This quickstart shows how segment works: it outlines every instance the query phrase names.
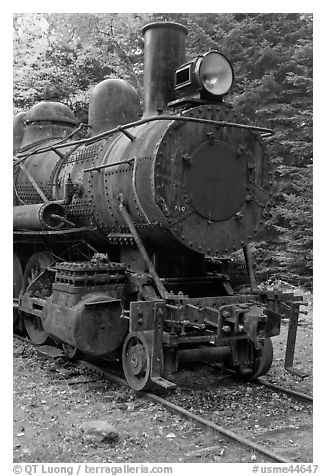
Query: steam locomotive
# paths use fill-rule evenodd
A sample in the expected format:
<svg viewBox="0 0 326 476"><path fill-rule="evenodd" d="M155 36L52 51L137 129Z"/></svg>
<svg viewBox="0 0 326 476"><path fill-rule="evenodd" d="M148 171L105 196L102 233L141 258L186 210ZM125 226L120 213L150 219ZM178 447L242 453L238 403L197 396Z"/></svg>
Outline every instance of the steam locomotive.
<svg viewBox="0 0 326 476"><path fill-rule="evenodd" d="M61 346L68 358L75 358L78 352L97 357L120 355L128 384L138 392L159 386L167 389L175 387L173 376L184 362L216 361L247 379L253 379L268 372L274 357L271 337L279 334L282 314L290 314L290 328L285 365L291 371L300 301L291 294L264 290L257 286L248 244L258 232L264 220L273 185L271 165L264 148L264 137L273 134L271 130L251 125L224 100L234 81L233 66L221 52L212 51L185 62L186 26L170 22L156 22L144 26L144 96L142 117L138 92L127 82L120 79L107 79L95 86L90 97L87 137L76 140L76 133L81 127L69 107L58 102L43 101L14 117L14 205L13 210L14 252L13 265L14 328L26 331L33 343L43 345L49 339ZM229 254L243 249L245 265L234 266Z"/></svg>

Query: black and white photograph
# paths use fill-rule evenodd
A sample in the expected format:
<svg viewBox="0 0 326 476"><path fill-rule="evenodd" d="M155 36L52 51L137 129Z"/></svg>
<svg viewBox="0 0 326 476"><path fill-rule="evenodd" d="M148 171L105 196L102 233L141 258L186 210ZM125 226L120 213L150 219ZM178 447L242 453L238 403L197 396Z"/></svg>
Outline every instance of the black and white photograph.
<svg viewBox="0 0 326 476"><path fill-rule="evenodd" d="M13 474L184 474L195 471L252 474L280 472L319 474L321 461L316 461L313 418L313 30L315 13L300 10L301 2L290 12L267 11L272 5L260 5L257 11L222 12L106 13L75 12L11 13L13 116L13 244L13 295L12 420L13 436L11 449Z"/></svg>

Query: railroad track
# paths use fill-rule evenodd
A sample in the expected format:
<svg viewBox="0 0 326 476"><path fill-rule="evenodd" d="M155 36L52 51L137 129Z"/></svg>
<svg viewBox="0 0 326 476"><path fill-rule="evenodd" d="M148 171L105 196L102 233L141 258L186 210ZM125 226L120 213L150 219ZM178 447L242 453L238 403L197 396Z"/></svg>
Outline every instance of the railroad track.
<svg viewBox="0 0 326 476"><path fill-rule="evenodd" d="M300 400L313 403L313 398L311 395L296 391L292 389L287 388L268 381L262 378L258 378L250 383L255 384L269 388L276 392L296 398ZM203 362L203 364L208 366L214 369L220 368L214 364L206 363L208 362ZM226 369L226 373L228 373L232 376L235 375L235 372ZM238 379L237 377L237 382L242 382Z"/></svg>
<svg viewBox="0 0 326 476"><path fill-rule="evenodd" d="M281 452L276 449L274 451L270 449L273 445L273 435L279 433L282 429L273 430L269 429L260 433L254 430L262 428L261 424L254 424L257 422L261 423L259 419L253 419L253 425L248 427L232 423L227 425L221 425L214 422L209 414L206 416L200 415L181 406L173 400L178 400L178 396L174 396L169 395L165 398L152 393L146 392L137 395L141 398L144 398L164 407L173 412L185 418L196 422L201 426L217 432L224 437L256 452L271 461L286 463L297 462L289 457L287 448ZM108 370L107 367L89 362L86 360L77 360L75 364L82 368L92 372L105 379L108 379L120 385L128 386L127 382L122 378ZM255 384L260 387L266 388L303 402L311 404L313 400L310 395L294 391L271 383L260 378ZM44 349L34 345L27 338L14 334L15 338L34 347L36 351L44 356ZM295 446L296 431L302 432L302 426L290 425L292 427L293 439L290 439ZM275 422L275 419L270 418L268 428ZM260 443L256 443L253 438L257 439L257 435ZM214 451L214 448L206 448L210 451ZM311 430L306 423L307 431Z"/></svg>
<svg viewBox="0 0 326 476"><path fill-rule="evenodd" d="M283 387L267 381L265 379L259 378L254 381L254 383L271 389L277 392L285 394L307 402L313 402L313 397L310 395L300 392L295 391L291 389Z"/></svg>

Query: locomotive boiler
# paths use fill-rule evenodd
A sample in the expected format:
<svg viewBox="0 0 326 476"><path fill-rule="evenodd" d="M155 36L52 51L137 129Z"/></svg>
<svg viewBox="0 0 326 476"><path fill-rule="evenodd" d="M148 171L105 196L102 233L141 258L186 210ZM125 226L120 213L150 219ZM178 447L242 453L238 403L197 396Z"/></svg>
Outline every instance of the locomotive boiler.
<svg viewBox="0 0 326 476"><path fill-rule="evenodd" d="M253 126L224 99L233 84L233 66L221 52L211 51L190 61L185 60L186 26L171 22L156 22L144 26L144 94L142 115L138 94L130 84L122 79L107 79L96 85L90 96L88 125L79 124L73 113L66 105L51 101L42 101L14 118L14 327L26 331L33 342L42 346L48 339L61 346L68 357L73 358L79 352L98 357L113 355L121 357L125 376L130 386L139 391L157 386L173 388L173 375L183 363L207 360L218 361L245 378L252 379L267 372L273 360L271 337L279 334L281 316L290 312L291 322L286 359L286 368L292 368L295 339L300 300L289 294L267 291L258 287L248 246L263 224L273 185L271 165L264 147L264 137L273 133L269 129ZM228 255L243 248L246 266L234 267ZM77 140L76 136L82 127L88 127L87 137Z"/></svg>

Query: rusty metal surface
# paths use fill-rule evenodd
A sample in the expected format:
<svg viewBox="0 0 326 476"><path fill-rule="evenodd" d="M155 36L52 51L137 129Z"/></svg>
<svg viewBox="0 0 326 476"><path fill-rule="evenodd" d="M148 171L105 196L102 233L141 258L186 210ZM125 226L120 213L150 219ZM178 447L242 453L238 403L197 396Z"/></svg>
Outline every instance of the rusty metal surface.
<svg viewBox="0 0 326 476"><path fill-rule="evenodd" d="M91 207L98 227L105 232L127 232L118 212L117 196L122 193L125 197L129 212L136 226L141 225L140 234L161 245L175 241L197 252L213 255L233 251L248 243L260 228L270 192L268 169L260 141L249 130L227 129L202 124L157 122L140 125L131 132L137 139L132 141L121 135L107 144L107 151L96 165L104 168L88 172L86 181L97 194L91 193L91 198L95 199ZM235 119L236 115L227 108L216 106L204 106L188 111L187 115L203 118ZM196 162L198 148L201 160L207 160L213 170L204 171L206 179L200 182L198 171L190 172L193 153ZM226 159L223 148L231 151L232 163ZM225 186L217 187L225 176L229 179ZM236 193L230 196L232 183L236 183ZM200 197L202 188L206 190L204 198ZM211 155L210 146L215 150Z"/></svg>
<svg viewBox="0 0 326 476"><path fill-rule="evenodd" d="M305 372L298 368L294 368L293 363L294 359L295 347L297 332L299 313L300 304L303 304L299 301L297 302L292 302L290 306L290 316L288 332L285 360L284 366L286 370L292 374L300 377L301 378L306 378L309 374Z"/></svg>
<svg viewBox="0 0 326 476"><path fill-rule="evenodd" d="M120 79L106 79L95 86L91 93L89 103L89 117L88 121L91 127L91 135L93 136L109 130L113 128L136 120L140 111L140 103L137 91L127 81Z"/></svg>
<svg viewBox="0 0 326 476"><path fill-rule="evenodd" d="M53 151L45 152L41 154L33 154L33 148L30 156L24 160L23 171L20 167L19 160L17 166L14 167L14 188L15 192L14 199L14 205L29 204L37 204L40 200L40 190L45 200L51 201L56 200L64 197L64 184L58 176L58 172L66 161L73 150L73 147L68 146L65 154L63 158ZM36 190L34 185L31 181L31 179L38 184L38 190ZM53 143L52 139L49 143Z"/></svg>
<svg viewBox="0 0 326 476"><path fill-rule="evenodd" d="M63 206L54 202L47 202L47 203L24 205L14 207L13 212L13 226L14 230L51 230L61 228L63 224L61 217L65 218L65 211Z"/></svg>
<svg viewBox="0 0 326 476"><path fill-rule="evenodd" d="M187 28L180 24L168 22L155 22L147 25L143 27L142 31L144 35L144 106L143 117L157 113L157 110L164 111L167 107L167 103L171 101L177 97L174 87L174 70L184 62L185 58L185 39L187 32Z"/></svg>
<svg viewBox="0 0 326 476"><path fill-rule="evenodd" d="M246 196L246 166L245 162L239 159L236 145L231 145L226 142L215 140L213 134L208 141L201 144L190 157L182 157L186 164L184 184L186 192L191 198L192 205L199 214L208 220L219 221L225 220L233 216L242 206Z"/></svg>
<svg viewBox="0 0 326 476"><path fill-rule="evenodd" d="M119 208L124 219L132 235L141 255L146 266L155 284L160 296L164 298L168 297L168 293L162 281L159 277L154 266L138 233L135 227L127 210L125 205L123 196L119 195L120 203Z"/></svg>
<svg viewBox="0 0 326 476"><path fill-rule="evenodd" d="M14 154L18 152L21 146L23 138L25 127L26 112L20 112L14 116L13 125L13 152Z"/></svg>
<svg viewBox="0 0 326 476"><path fill-rule="evenodd" d="M48 200L52 200L52 182L55 169L60 160L56 154L51 152L39 155L33 155L24 162L24 167L37 183L45 196ZM20 199L26 204L38 203L40 199L39 194L24 171L21 170L16 173L15 188Z"/></svg>
<svg viewBox="0 0 326 476"><path fill-rule="evenodd" d="M120 132L125 132L131 128L152 122L163 121L169 121L174 120L184 122L193 122L211 124L219 127L236 128L254 131L261 133L261 138L274 135L274 131L271 129L253 125L251 124L244 124L227 121L217 121L206 119L202 119L194 117L189 117L177 115L169 113L170 114L159 114L151 117L147 117L122 126L117 127L99 134L93 137L72 141L68 143L64 140L60 141L56 141L55 147L52 147L45 144L37 147L33 153L38 154L50 151L55 149L57 153L62 148L66 148L69 146L77 146L93 144L103 139L106 139ZM16 155L21 161L30 156L30 152L22 151ZM196 101L193 105L198 105ZM205 105L207 103L200 103Z"/></svg>
<svg viewBox="0 0 326 476"><path fill-rule="evenodd" d="M26 123L29 123L42 121L61 122L73 125L77 125L77 121L71 109L67 106L62 103L58 102L50 101L41 101L32 107L26 114Z"/></svg>
<svg viewBox="0 0 326 476"><path fill-rule="evenodd" d="M279 333L280 315L268 311L259 301L259 296L256 296L256 303L253 302L253 296L238 296L227 296L195 299L179 296L162 301L156 301L130 302L129 331L145 331L153 329L153 324L157 306L158 306L163 319L164 331L167 333L165 341L167 345L176 345L182 341L178 338L183 338L182 343L198 342L198 336L205 337L202 341L217 345L226 345L232 340L239 338L249 339L258 345L258 340ZM188 332L189 337L184 341ZM198 332L192 335L191 331ZM167 337L173 334L174 338Z"/></svg>
<svg viewBox="0 0 326 476"><path fill-rule="evenodd" d="M41 140L57 138L58 139L63 139L68 136L76 125L77 121L73 113L69 107L59 102L41 101L35 105L26 113L24 133L21 146L26 147L31 145Z"/></svg>
<svg viewBox="0 0 326 476"><path fill-rule="evenodd" d="M197 252L212 256L235 251L249 242L260 229L266 205L270 197L271 188L268 164L263 149L261 141L252 132L238 129L227 129L201 124L175 123L170 126L160 144L155 165L155 193L156 201L164 214L169 230L180 243ZM186 112L186 116L214 119L244 120L227 107L219 106L200 106ZM220 184L218 177L227 177L228 187L220 186L219 190L215 189L206 170L200 173L196 164L200 151L208 153L200 155L201 161L208 161L208 165L212 167L211 174L216 180L216 187ZM223 152L223 147L231 153L232 161L228 163ZM230 200L230 194L235 189L235 201ZM209 153L210 147L214 147L215 155ZM235 173L235 162L238 162L238 172ZM195 165L196 173L189 171ZM204 181L198 180L204 173Z"/></svg>
<svg viewBox="0 0 326 476"><path fill-rule="evenodd" d="M89 354L96 355L103 355L114 351L120 346L127 332L128 324L125 320L121 320L122 303L125 296L124 271L124 266L119 263L106 263L98 261L79 263L57 263L55 270L44 271L28 288L21 301L21 309L30 314L41 318L44 330L50 335ZM37 299L38 289L46 286L48 289L50 284L52 299Z"/></svg>
<svg viewBox="0 0 326 476"><path fill-rule="evenodd" d="M24 164L20 163L22 164L19 164L19 168L23 171L34 188L35 190L38 194L43 202L47 202L48 200L46 196L44 194L42 190L32 176L29 171L25 168Z"/></svg>
<svg viewBox="0 0 326 476"><path fill-rule="evenodd" d="M139 222L164 223L160 213L166 211L176 217L177 221L183 221L185 213L185 205L181 203L174 203L174 210L166 210L166 205L162 200L162 195L157 190L153 191L154 179L160 188L164 178L159 170L160 160L159 162L160 152L156 153L158 157L155 160L155 154L159 146L163 146L168 143L163 139L162 132L167 131L168 122L165 126L162 121L143 125L133 130L133 134L137 139L134 144L127 138L123 139L121 135L107 143L106 148L104 143L78 150L74 156L70 158L69 164L76 164L65 168L65 173L71 173L84 192L80 198L75 201L74 206L76 210L75 216L96 214L98 226L107 230L112 227L117 231L123 231L116 212L114 200L118 192L123 192L126 197L134 219ZM100 164L104 167L109 166L111 162L115 162L115 158L122 155L121 162L137 159L134 167L128 165L113 167L103 175L97 173L83 179L78 179L80 172L86 168L91 157L97 158L97 163L91 162L94 168ZM252 182L248 188L248 202L261 207L266 203L266 198L259 184L261 177L257 177L257 187ZM195 130L192 125L185 137L185 141L192 137ZM94 193L90 190L95 188L98 192L96 203L91 205L89 198L93 203ZM241 212L236 216L240 229L243 222L243 216ZM107 197L109 208L109 217L107 213L107 206L103 201L103 191ZM182 185L179 181L171 177L171 185ZM259 155L254 157L257 166L261 167ZM159 201L160 209L153 203L153 196ZM161 231L169 234L169 227L164 226ZM167 137L171 146L175 147L175 142ZM158 171L154 173L153 168L156 160ZM231 249L239 247L239 243L232 244ZM97 156L89 152L95 148L97 152ZM103 153L103 163L101 164L101 149ZM148 154L152 150L152 154L144 156L145 150ZM247 165L252 171L252 162ZM102 219L100 215L106 215L107 219ZM203 123L202 128L207 132L206 127ZM227 136L230 132L230 140L233 139L229 129ZM182 242L179 235L177 240ZM253 219L258 221L259 216ZM204 142L208 139L205 135ZM169 129L169 135L173 132ZM256 226L254 233L258 231ZM153 179L148 180L151 175ZM230 238L228 233L226 239ZM181 149L181 158L183 156Z"/></svg>
<svg viewBox="0 0 326 476"><path fill-rule="evenodd" d="M19 294L22 289L23 285L23 271L21 262L17 254L14 251L13 256L13 298L15 302L15 304L13 312L13 319L14 329L17 324L18 324L19 320L18 307L18 300Z"/></svg>
<svg viewBox="0 0 326 476"><path fill-rule="evenodd" d="M206 228L211 219L197 220L199 213L191 204L191 189L198 190L197 197L200 202L200 186L187 178L197 174L189 174L189 164L186 159L190 141L198 136L197 132L202 131L201 139L195 142L204 148L211 130L215 127L205 123L187 123L185 128L180 121L174 122L171 116L171 122L159 119L130 129L135 141L121 133L112 138L73 150L71 145L63 159L54 152L33 155L26 160L26 168L46 198L54 198L59 199L63 197L63 186L69 175L78 191L68 210L68 218L76 223L76 226L92 226L95 222L100 234L119 233L127 232L117 209L117 195L122 192L127 200L129 211L136 225L142 227L140 233L149 240L161 245L181 244L201 253L216 253L216 245L195 242L182 231L185 225L190 222L189 228L195 229L200 228L200 235L215 235L217 227ZM26 203L36 202L39 194L27 178L16 173L15 185L19 199ZM239 131L235 128L225 130L222 126L223 133L214 137L210 136L208 143L214 147L214 141L222 138L221 143L226 144L241 136L251 137L255 140L250 132ZM246 202L257 204L259 199L261 208L266 201L263 189L251 183ZM202 108L194 108L185 119L202 121L216 119L216 115L202 114ZM242 211L236 211L237 229L242 227L244 221ZM162 166L171 163L170 152L174 150L173 168L165 170ZM214 190L213 183L206 198L205 203L209 203ZM261 170L260 156L255 153L254 159ZM238 241L232 244L230 252L242 244ZM244 195L243 179L239 186L240 194ZM218 207L215 193L212 201L217 211ZM218 252L225 252L223 241ZM189 194L185 189L185 183L188 179ZM232 171L227 169L226 173L232 176ZM94 170L98 167L104 167L104 170ZM190 216L185 216L188 207ZM210 209L205 211L206 215L211 213ZM230 233L223 240L229 240ZM245 239L250 239L250 231ZM83 173L86 169L90 170L87 174ZM214 167L214 160L209 160ZM258 221L259 216L252 219ZM258 227L256 222L255 233Z"/></svg>
<svg viewBox="0 0 326 476"><path fill-rule="evenodd" d="M196 349L183 349L177 351L177 359L178 363L207 361L211 361L222 360L226 357L231 356L231 350L229 346L221 347L213 347L203 346Z"/></svg>
<svg viewBox="0 0 326 476"><path fill-rule="evenodd" d="M60 302L55 301L46 303L42 319L43 327L48 333L73 346L84 352L98 356L107 354L117 349L122 343L127 331L127 323L120 320L121 310L121 303L114 299L110 299L111 296L106 292L98 292L94 289L86 289L83 291L89 291L76 304L67 306ZM94 304L88 306L85 304Z"/></svg>

